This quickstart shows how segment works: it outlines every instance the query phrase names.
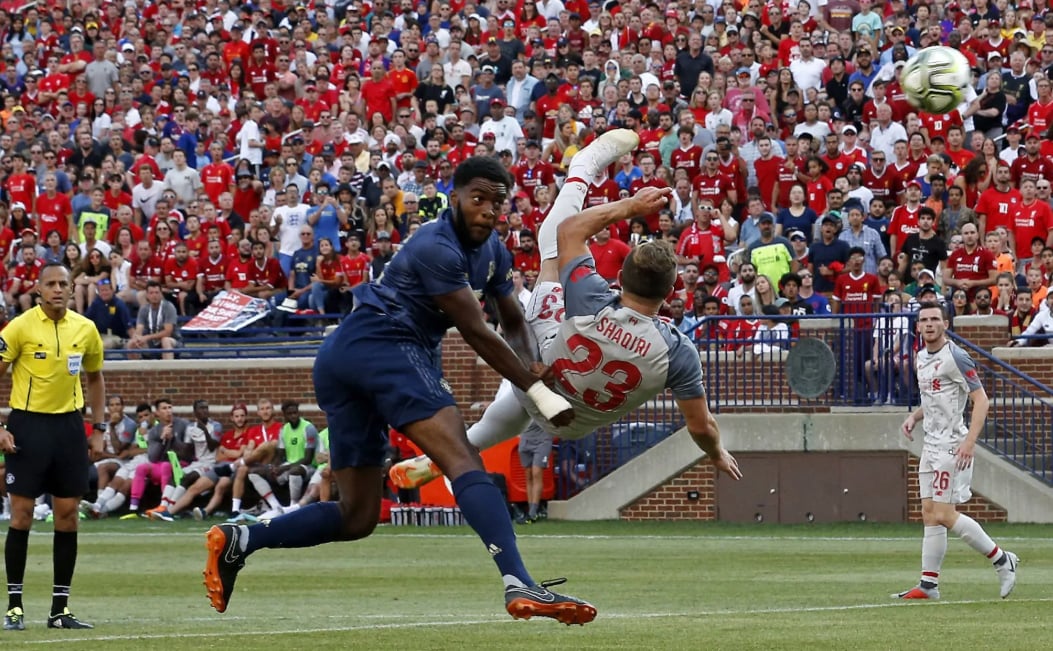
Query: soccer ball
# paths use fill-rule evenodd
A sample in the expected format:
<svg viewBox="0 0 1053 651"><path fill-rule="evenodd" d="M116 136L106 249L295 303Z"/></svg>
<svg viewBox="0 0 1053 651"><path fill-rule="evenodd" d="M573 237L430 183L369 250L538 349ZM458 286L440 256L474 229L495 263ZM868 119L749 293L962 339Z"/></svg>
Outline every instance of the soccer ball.
<svg viewBox="0 0 1053 651"><path fill-rule="evenodd" d="M923 49L907 61L900 74L900 84L909 102L918 109L930 113L939 114L948 112L960 104L963 98L963 91L971 82L971 71L969 63L965 56L955 49L949 47L938 46Z"/></svg>

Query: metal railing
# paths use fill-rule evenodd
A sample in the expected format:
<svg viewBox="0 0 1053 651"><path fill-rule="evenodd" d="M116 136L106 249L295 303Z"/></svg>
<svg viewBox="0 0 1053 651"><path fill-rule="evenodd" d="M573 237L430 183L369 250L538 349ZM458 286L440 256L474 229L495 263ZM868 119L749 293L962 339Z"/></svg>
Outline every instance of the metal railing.
<svg viewBox="0 0 1053 651"><path fill-rule="evenodd" d="M907 312L869 314L774 317L770 321L779 324L778 330L769 329L766 320L734 316L704 320L691 332L699 349L711 407L715 413L770 408L827 409L831 407L864 407L878 405L909 407L919 402L913 372L915 347L914 314ZM802 398L790 388L786 360L791 349L803 338L819 339L833 352L833 383L816 398Z"/></svg>
<svg viewBox="0 0 1053 651"><path fill-rule="evenodd" d="M971 354L977 362L982 381L990 401L989 413L980 442L994 452L1047 484L1053 484L1053 450L1050 445L1053 432L1053 388L1025 374L981 348L951 332L950 338Z"/></svg>

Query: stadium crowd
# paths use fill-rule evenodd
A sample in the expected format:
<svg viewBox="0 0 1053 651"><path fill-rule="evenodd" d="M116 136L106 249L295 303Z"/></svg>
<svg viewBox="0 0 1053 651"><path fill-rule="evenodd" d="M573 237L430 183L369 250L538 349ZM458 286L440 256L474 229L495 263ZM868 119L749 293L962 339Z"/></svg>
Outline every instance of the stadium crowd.
<svg viewBox="0 0 1053 651"><path fill-rule="evenodd" d="M276 326L286 312L333 314L349 309L351 287L379 276L402 242L449 207L453 168L469 156L497 156L516 181L496 229L514 256L518 291L528 292L541 264L535 237L575 152L609 127L635 129L642 142L591 189L588 206L613 200L648 186L675 188L669 210L637 217L597 237L592 248L600 273L613 280L629 248L651 237L674 241L683 267L680 290L669 299L669 315L690 324L703 315L799 313L874 312L891 289L904 308L930 288L961 314L1007 313L1012 337L1053 332L1046 296L1053 271L1053 89L1053 45L1045 35L1053 20L1044 0L938 2L657 0L457 0L306 3L163 0L91 1L70 5L52 2L0 9L0 206L4 299L8 316L31 307L40 265L59 260L74 270L74 308L95 320L109 347L174 349L179 343L179 324L228 288L270 302ZM960 107L944 115L918 113L907 101L895 73L918 49L943 44L961 50L975 68ZM686 330L697 340L711 338L707 328Z"/></svg>

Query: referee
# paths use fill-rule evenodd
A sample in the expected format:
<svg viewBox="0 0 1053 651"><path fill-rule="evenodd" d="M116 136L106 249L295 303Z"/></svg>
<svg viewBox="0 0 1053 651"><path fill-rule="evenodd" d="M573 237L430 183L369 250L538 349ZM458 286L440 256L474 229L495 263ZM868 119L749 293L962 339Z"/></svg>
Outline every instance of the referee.
<svg viewBox="0 0 1053 651"><path fill-rule="evenodd" d="M48 628L93 628L72 615L67 604L76 561L79 499L88 492L88 445L81 412L86 403L79 376L83 372L87 379L87 396L96 432L105 431L105 387L102 372L104 347L94 323L82 315L66 310L73 293L70 273L62 264L52 263L41 268L37 290L40 304L11 321L0 335L0 375L13 366L8 426L0 429L0 451L6 454L7 469L6 484L11 497L12 515L5 546L8 604L3 626L5 630L25 630L22 597L29 534L35 500L40 494L52 494L54 515L54 581L51 613L47 623Z"/></svg>

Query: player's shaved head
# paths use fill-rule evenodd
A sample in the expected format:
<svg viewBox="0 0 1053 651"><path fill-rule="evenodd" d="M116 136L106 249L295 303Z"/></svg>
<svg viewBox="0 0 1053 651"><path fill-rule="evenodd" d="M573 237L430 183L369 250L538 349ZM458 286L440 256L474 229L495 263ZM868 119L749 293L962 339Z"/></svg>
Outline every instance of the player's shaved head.
<svg viewBox="0 0 1053 651"><path fill-rule="evenodd" d="M623 290L643 299L662 300L668 295L675 281L677 272L677 264L674 250L671 244L662 240L646 242L635 247L625 261L620 274L620 282Z"/></svg>

